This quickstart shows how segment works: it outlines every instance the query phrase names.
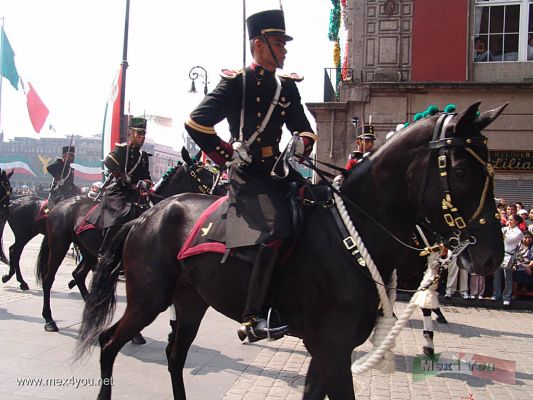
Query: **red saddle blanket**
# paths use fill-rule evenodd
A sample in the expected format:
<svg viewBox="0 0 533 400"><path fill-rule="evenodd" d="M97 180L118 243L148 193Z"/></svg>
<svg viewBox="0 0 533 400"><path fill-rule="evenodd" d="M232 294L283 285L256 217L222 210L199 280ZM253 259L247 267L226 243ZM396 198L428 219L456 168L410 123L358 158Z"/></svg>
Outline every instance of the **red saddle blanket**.
<svg viewBox="0 0 533 400"><path fill-rule="evenodd" d="M225 210L224 203L228 200L228 196L224 196L216 201L204 211L195 224L188 236L177 257L178 261L204 253L212 253L225 254L227 250L225 243L211 240L207 240L208 233L217 224L227 222L221 221L221 217ZM237 257L246 262L253 263L257 247L244 247L240 248L233 248L228 255L231 257ZM265 245L277 251L280 251L281 240L275 240ZM289 255L290 251L283 255L285 257Z"/></svg>
<svg viewBox="0 0 533 400"><path fill-rule="evenodd" d="M35 221L39 221L47 218L50 211L50 210L48 207L48 199L41 201L38 213L35 219Z"/></svg>
<svg viewBox="0 0 533 400"><path fill-rule="evenodd" d="M96 209L99 205L98 203L92 206L88 211L75 230L76 235L79 235L85 231L92 229L99 229L97 226L91 223L87 222L87 220Z"/></svg>
<svg viewBox="0 0 533 400"><path fill-rule="evenodd" d="M180 260L206 252L210 252L224 254L226 250L226 247L224 243L209 241L206 240L207 234L220 217L216 212L219 208L229 197L225 196L216 201L204 211L189 234L177 257Z"/></svg>

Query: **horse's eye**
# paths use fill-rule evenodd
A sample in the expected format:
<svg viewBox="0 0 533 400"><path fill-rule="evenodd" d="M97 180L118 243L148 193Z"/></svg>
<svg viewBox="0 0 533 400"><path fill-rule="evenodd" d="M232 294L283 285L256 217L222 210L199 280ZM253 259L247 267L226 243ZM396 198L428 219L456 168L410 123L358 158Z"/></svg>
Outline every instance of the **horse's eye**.
<svg viewBox="0 0 533 400"><path fill-rule="evenodd" d="M454 174L459 177L464 177L466 173L465 169L461 168L458 168L454 170Z"/></svg>

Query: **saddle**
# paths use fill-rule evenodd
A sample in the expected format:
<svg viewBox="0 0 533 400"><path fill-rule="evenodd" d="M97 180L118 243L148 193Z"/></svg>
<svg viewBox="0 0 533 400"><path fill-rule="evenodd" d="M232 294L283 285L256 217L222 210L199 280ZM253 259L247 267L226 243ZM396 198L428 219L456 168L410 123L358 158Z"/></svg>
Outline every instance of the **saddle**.
<svg viewBox="0 0 533 400"><path fill-rule="evenodd" d="M75 232L77 236L84 232L88 230L97 229L102 229L100 228L94 224L89 222L88 221L91 216L96 210L99 205L99 203L95 203L87 212L83 218L82 217L80 221L75 228Z"/></svg>
<svg viewBox="0 0 533 400"><path fill-rule="evenodd" d="M224 232L226 228L226 220L224 217L228 207L228 196L224 196L216 201L204 211L195 224L188 236L177 257L179 261L181 260L204 253L217 253L223 255L222 263L230 256L252 264L254 260L257 250L257 246L253 246L239 247L230 249L226 247L224 240L214 240L211 234L213 231ZM302 199L303 191L298 189L296 184L291 189L289 207L292 221L293 231L297 237L303 222L303 214ZM265 245L276 250L280 250L282 240L275 240ZM223 238L223 235L214 235L214 236Z"/></svg>

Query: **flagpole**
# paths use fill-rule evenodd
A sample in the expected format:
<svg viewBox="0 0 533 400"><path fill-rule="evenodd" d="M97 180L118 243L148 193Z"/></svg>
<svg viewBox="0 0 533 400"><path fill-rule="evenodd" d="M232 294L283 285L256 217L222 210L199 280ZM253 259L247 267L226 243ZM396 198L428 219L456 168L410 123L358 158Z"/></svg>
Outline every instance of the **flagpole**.
<svg viewBox="0 0 533 400"><path fill-rule="evenodd" d="M123 56L121 66L122 75L120 95L120 134L127 139L126 128L126 124L124 112L125 95L126 77L126 70L128 66L127 57L128 42L129 20L129 14L130 0L126 0L125 26L124 29Z"/></svg>
<svg viewBox="0 0 533 400"><path fill-rule="evenodd" d="M125 139L127 144L126 153L126 157L124 169L124 174L127 175L127 167L129 154L129 143L126 125L126 119L124 113L125 94L126 78L126 70L128 66L127 57L128 40L129 22L129 14L130 0L126 0L126 12L125 19L124 38L123 49L122 72L121 88L120 99L120 133Z"/></svg>

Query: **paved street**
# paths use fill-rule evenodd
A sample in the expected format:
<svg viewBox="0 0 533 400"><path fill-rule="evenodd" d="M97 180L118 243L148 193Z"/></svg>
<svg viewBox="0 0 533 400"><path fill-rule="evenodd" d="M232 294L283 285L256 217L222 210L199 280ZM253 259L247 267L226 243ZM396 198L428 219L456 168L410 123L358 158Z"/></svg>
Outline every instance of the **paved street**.
<svg viewBox="0 0 533 400"><path fill-rule="evenodd" d="M435 324L435 344L437 352L453 357L461 352L489 357L497 367L500 359L514 362L516 367L515 384L500 382L502 375L493 374L487 379L461 373L427 374L417 381L412 373L423 343L421 313L415 313L397 340L395 351L397 372L391 375L369 372L354 377L357 399L533 399L533 318L530 312L470 307L445 306L443 310L449 321L448 325ZM32 290L23 293L14 279L0 287L0 399L95 399L99 387L93 385L99 376L98 348L84 361L74 361L73 357L83 304L78 292L67 288L73 266L72 259L66 258L57 276L52 293L52 310L60 329L60 333L46 333L41 315L42 291L35 283L33 268L41 237L37 237L26 247L22 260L23 273ZM187 359L185 378L188 400L287 399L301 399L309 357L301 341L291 336L278 341L241 345L234 331L239 325L210 309ZM163 314L142 332L149 342L145 346L126 345L115 362L113 399L172 399L171 388L164 351L169 330L167 315ZM117 316L121 315L125 302L124 284L119 282ZM13 240L10 230L5 227L3 247L6 253ZM354 359L370 348L367 342L354 355ZM401 313L407 303L397 303L396 314ZM9 267L1 264L0 273L5 274Z"/></svg>

